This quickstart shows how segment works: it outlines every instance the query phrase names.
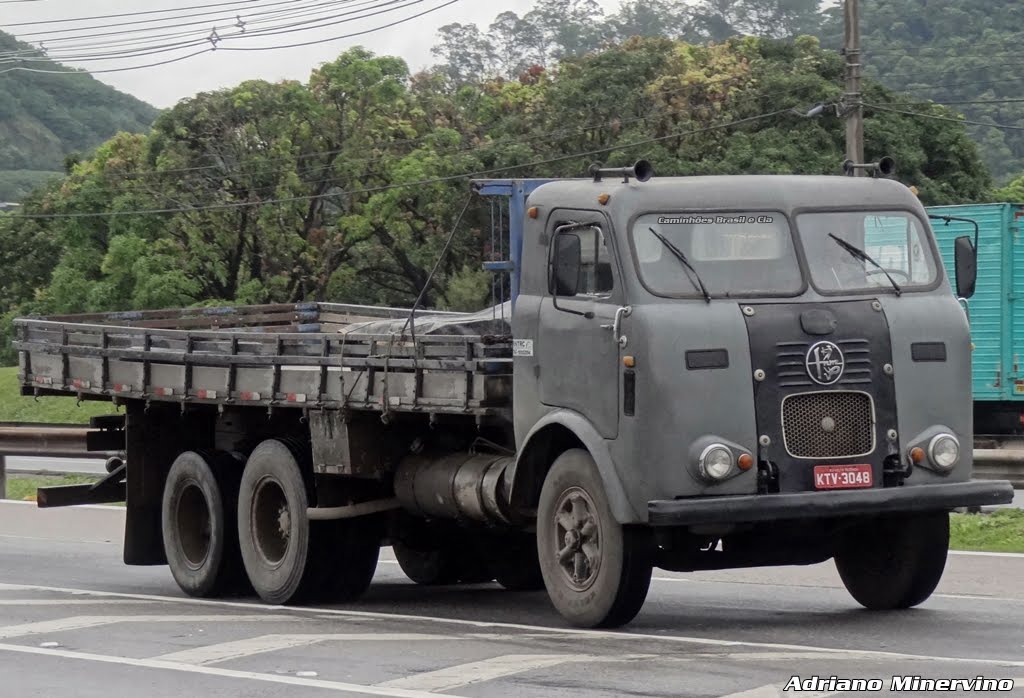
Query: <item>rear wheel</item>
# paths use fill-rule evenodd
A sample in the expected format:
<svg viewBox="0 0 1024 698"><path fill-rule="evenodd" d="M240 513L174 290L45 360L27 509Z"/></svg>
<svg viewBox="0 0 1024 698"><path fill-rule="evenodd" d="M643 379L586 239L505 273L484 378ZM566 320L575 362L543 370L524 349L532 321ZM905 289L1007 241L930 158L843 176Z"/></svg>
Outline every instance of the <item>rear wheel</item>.
<svg viewBox="0 0 1024 698"><path fill-rule="evenodd" d="M249 579L261 599L271 604L285 604L316 600L343 602L355 599L367 590L375 570L379 553L380 527L376 517L348 520L312 522L306 513L311 501L311 489L303 473L311 472L304 445L283 440L268 440L260 444L249 457L241 482L237 523L242 556Z"/></svg>
<svg viewBox="0 0 1024 698"><path fill-rule="evenodd" d="M393 544L393 551L400 566L408 578L418 584L427 586L446 585L461 583L467 584L484 583L494 578L472 541L466 536L457 540L407 542L397 539Z"/></svg>
<svg viewBox="0 0 1024 698"><path fill-rule="evenodd" d="M836 566L846 588L860 604L871 610L907 609L923 602L935 591L943 573L947 557L949 541L949 515L945 512L930 512L923 514L881 517L860 524L847 531L835 553Z"/></svg>
<svg viewBox="0 0 1024 698"><path fill-rule="evenodd" d="M166 557L174 579L185 593L197 597L213 597L236 589L241 585L242 567L236 524L236 507L241 465L226 454L215 452L199 452L187 451L178 456L173 463L166 480L162 503L162 530Z"/></svg>
<svg viewBox="0 0 1024 698"><path fill-rule="evenodd" d="M618 627L631 621L640 610L647 595L652 573L652 554L649 532L642 528L623 526L614 519L597 467L589 453L573 448L557 458L545 479L540 498L537 523L537 546L542 576L551 601L564 618L578 627Z"/></svg>
<svg viewBox="0 0 1024 698"><path fill-rule="evenodd" d="M539 561L536 536L533 534L511 533L495 539L488 562L490 571L496 581L504 588L511 591L536 591L546 588Z"/></svg>

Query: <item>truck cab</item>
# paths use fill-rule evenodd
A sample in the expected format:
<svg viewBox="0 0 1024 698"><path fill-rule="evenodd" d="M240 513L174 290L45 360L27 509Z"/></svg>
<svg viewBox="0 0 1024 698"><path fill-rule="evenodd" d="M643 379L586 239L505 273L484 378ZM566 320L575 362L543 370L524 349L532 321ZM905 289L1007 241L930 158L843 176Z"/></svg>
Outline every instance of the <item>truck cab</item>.
<svg viewBox="0 0 1024 698"><path fill-rule="evenodd" d="M835 557L848 588L861 603L872 608L906 607L924 601L939 581L948 545L948 509L972 503L1006 501L1006 483L971 482L972 422L969 326L947 277L923 206L908 188L889 179L816 176L747 176L638 179L628 170L538 186L526 204L520 286L512 322L516 341L514 418L521 465L529 468L531 445L538 436L579 441L573 472L547 511L542 491L536 526L543 564L546 537L573 595L599 580L600 554L580 543L572 555L568 543L588 539L585 523L606 507L622 530L644 529L612 557L683 571L769 564L807 564ZM541 478L516 473L519 490L535 489ZM604 492L588 491L586 471ZM889 586L877 585L879 573L891 577ZM545 577L550 589L559 576L553 571Z"/></svg>

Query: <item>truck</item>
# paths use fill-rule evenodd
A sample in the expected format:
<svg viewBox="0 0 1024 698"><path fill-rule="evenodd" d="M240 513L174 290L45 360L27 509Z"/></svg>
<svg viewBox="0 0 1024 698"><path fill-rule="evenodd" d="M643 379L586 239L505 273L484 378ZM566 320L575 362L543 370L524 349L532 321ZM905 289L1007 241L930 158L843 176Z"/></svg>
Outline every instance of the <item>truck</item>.
<svg viewBox="0 0 1024 698"><path fill-rule="evenodd" d="M851 597L869 610L905 609L926 601L941 578L948 555L950 510L1012 501L1009 482L972 480L971 346L967 318L957 299L971 297L976 281L976 249L969 235L955 240L954 281L945 272L927 212L910 189L884 176L766 176L654 177L650 164L594 169L580 180L476 180L473 190L508 209L509 258L486 266L511 278L509 301L477 314L443 314L323 303L24 318L15 321L21 391L26 396L70 395L122 405L125 415L93 420L89 449L125 451L126 459L98 484L40 489L39 507L126 501L125 564L166 565L184 593L204 598L251 589L266 603L353 602L370 586L382 546L391 545L404 572L419 585L495 581L511 590L543 589L566 622L577 627L620 627L635 618L647 595L654 567L680 572L823 562L833 559ZM891 169L869 164L864 175Z"/></svg>
<svg viewBox="0 0 1024 698"><path fill-rule="evenodd" d="M953 269L955 239L964 236L974 238L978 251L978 276L976 294L961 300L971 325L974 416L976 433L1001 437L1024 434L1024 375L1017 347L1024 346L1024 308L1018 300L1018 290L1024 288L1024 271L1020 221L1024 218L1024 205L1002 202L998 203L927 207L933 223L946 269Z"/></svg>

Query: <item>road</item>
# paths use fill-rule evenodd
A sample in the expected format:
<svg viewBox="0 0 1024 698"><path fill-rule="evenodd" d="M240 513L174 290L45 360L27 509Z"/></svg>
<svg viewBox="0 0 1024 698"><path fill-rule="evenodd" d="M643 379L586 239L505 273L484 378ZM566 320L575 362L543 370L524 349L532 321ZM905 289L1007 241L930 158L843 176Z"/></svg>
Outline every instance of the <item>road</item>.
<svg viewBox="0 0 1024 698"><path fill-rule="evenodd" d="M541 593L510 593L494 585L424 588L408 583L386 549L372 590L362 602L346 607L277 609L244 598L205 602L183 598L165 568L126 568L119 563L123 511L104 507L41 511L23 503L0 504L0 671L4 695L56 698L146 694L148 698L202 696L468 696L662 696L752 698L838 695L830 691L780 692L792 676L861 679L914 675L932 679L1015 679L1018 689L1001 695L1024 696L1024 556L953 554L938 594L918 610L877 615L860 610L846 595L831 565L680 575L657 571L645 609L625 633L566 629Z"/></svg>

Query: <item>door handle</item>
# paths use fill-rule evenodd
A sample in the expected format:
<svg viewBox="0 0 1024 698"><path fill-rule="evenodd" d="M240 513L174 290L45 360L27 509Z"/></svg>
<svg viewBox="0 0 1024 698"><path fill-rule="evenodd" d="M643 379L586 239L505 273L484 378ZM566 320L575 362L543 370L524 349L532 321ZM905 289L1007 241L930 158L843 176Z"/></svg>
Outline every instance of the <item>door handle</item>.
<svg viewBox="0 0 1024 698"><path fill-rule="evenodd" d="M970 311L969 306L968 299L962 297L958 297L958 302L961 306L969 322L970 322Z"/></svg>
<svg viewBox="0 0 1024 698"><path fill-rule="evenodd" d="M632 312L631 306L625 306L617 309L614 319L613 324L604 324L600 326L603 329L611 330L616 341L620 347L625 348L628 343L628 338L621 334L622 319L630 316Z"/></svg>

